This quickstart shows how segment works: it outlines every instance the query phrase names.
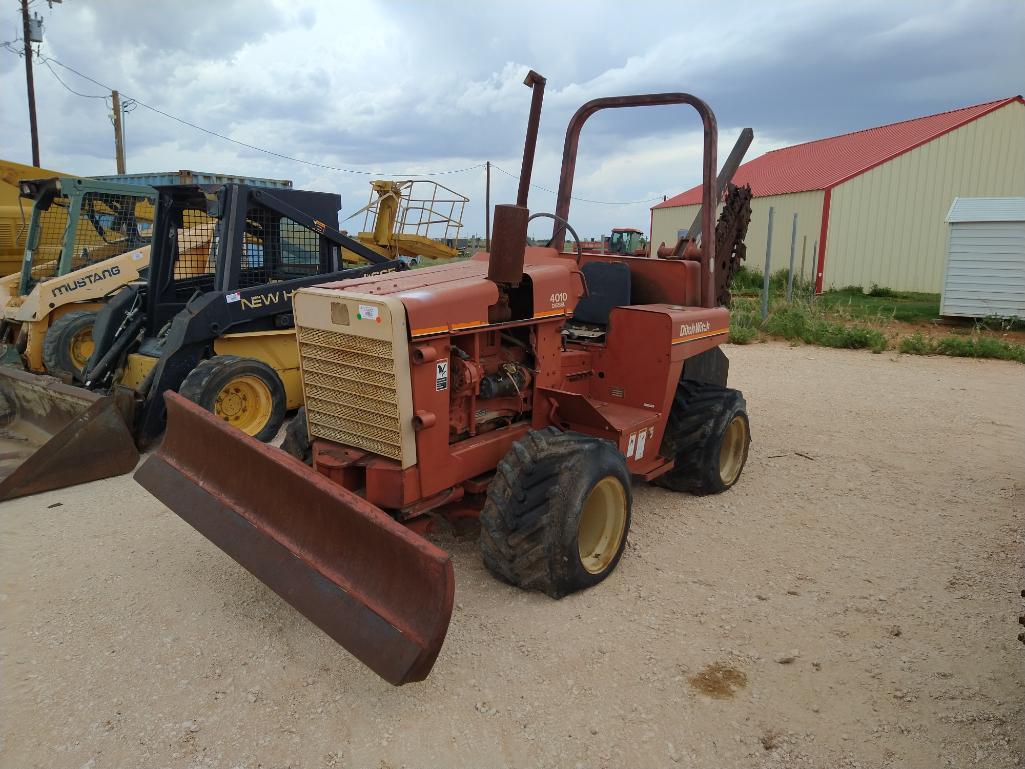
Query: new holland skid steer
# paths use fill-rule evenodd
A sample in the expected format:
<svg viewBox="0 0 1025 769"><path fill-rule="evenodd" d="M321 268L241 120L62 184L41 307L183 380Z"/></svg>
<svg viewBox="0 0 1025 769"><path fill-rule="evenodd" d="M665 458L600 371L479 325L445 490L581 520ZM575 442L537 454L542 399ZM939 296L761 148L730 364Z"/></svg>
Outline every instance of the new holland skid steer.
<svg viewBox="0 0 1025 769"><path fill-rule="evenodd" d="M728 361L718 346L727 338L729 310L719 305L721 262L735 259L739 242L718 235L743 232L747 222L714 222L717 203L726 190L716 184L717 121L707 103L685 92L595 99L581 107L568 125L557 204L549 247L527 247L527 194L545 80L532 71L526 82L534 89L517 204L495 207L492 250L461 262L401 273L335 281L296 292L294 304L312 467L250 438L179 395L168 393L168 429L161 448L135 474L141 484L381 676L395 685L426 678L443 644L453 604L454 580L450 557L422 535L437 516L480 518L483 561L496 576L510 584L559 597L604 581L621 559L631 523L631 482L651 481L673 490L711 495L735 485L746 462L750 437L745 398L727 385ZM579 247L563 251L580 131L589 116L606 108L690 104L702 119L704 134L702 233L716 233L678 259L582 254Z"/></svg>
<svg viewBox="0 0 1025 769"><path fill-rule="evenodd" d="M60 386L52 379L0 368L0 500L130 471L138 458L136 446L145 448L160 436L164 426L164 391L179 391L220 418L265 441L275 436L287 411L303 403L290 297L298 288L329 280L405 268L403 263L389 259L336 232L339 195L287 189L273 191L230 183L216 192L196 186L160 186L148 280L123 287L98 311L91 337L94 347L81 375L87 390ZM360 254L370 266L344 269L339 256L342 248Z"/></svg>

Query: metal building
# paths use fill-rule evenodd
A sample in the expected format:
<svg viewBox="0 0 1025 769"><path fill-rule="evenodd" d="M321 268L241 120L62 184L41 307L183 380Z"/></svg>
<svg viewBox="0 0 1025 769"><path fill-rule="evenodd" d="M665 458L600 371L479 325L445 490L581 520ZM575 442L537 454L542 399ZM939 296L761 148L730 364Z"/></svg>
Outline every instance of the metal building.
<svg viewBox="0 0 1025 769"><path fill-rule="evenodd" d="M992 316L1025 318L1025 197L1012 198L955 198L946 219L949 224L947 265L941 301L940 315L979 318Z"/></svg>
<svg viewBox="0 0 1025 769"><path fill-rule="evenodd" d="M817 291L854 285L936 293L943 287L947 234L946 214L954 197L1025 196L1025 101L1020 95L996 101L771 151L739 167L734 182L751 185L755 197L748 237L748 268L761 271L764 263L769 207L775 210L770 270L785 268L789 260L793 215L798 214L795 270L815 280ZM662 242L672 245L694 219L701 189L697 186L652 208L652 243L655 248Z"/></svg>

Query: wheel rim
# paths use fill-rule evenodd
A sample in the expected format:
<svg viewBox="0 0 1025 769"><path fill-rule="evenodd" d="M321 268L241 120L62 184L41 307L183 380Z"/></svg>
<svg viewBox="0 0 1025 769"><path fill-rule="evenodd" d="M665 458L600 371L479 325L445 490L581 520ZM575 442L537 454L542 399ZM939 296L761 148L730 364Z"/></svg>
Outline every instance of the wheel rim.
<svg viewBox="0 0 1025 769"><path fill-rule="evenodd" d="M76 369L81 370L85 367L94 349L94 342L92 336L92 326L77 331L73 336L70 342L69 352L69 356Z"/></svg>
<svg viewBox="0 0 1025 769"><path fill-rule="evenodd" d="M730 486L736 481L743 467L748 439L748 429L746 419L740 414L734 416L727 428L723 437L720 449L719 465L720 479L724 486Z"/></svg>
<svg viewBox="0 0 1025 769"><path fill-rule="evenodd" d="M249 435L257 435L269 421L272 410L273 399L269 387L257 376L242 376L231 380L217 394L214 405L213 413Z"/></svg>
<svg viewBox="0 0 1025 769"><path fill-rule="evenodd" d="M608 475L596 484L585 501L578 526L577 538L580 561L586 571L592 574L599 574L607 570L619 550L625 531L627 514L625 490L619 480Z"/></svg>

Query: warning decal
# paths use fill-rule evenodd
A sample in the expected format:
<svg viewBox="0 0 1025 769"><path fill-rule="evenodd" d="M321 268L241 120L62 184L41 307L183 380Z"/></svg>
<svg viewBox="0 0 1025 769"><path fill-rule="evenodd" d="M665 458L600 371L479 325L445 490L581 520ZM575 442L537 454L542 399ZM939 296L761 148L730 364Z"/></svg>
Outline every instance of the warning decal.
<svg viewBox="0 0 1025 769"><path fill-rule="evenodd" d="M449 360L443 360L436 363L436 391L441 391L446 390L448 386L449 370Z"/></svg>

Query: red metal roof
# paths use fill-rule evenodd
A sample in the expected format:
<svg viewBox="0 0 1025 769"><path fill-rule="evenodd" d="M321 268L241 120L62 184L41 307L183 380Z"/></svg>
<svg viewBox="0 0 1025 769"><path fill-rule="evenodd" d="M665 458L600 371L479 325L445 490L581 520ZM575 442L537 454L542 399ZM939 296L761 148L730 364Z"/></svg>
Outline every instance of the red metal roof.
<svg viewBox="0 0 1025 769"><path fill-rule="evenodd" d="M1021 95L1009 98L796 145L769 152L740 166L734 178L736 184L750 184L756 197L830 188L1012 102L1025 102ZM699 204L701 187L699 185L652 207L655 209Z"/></svg>

